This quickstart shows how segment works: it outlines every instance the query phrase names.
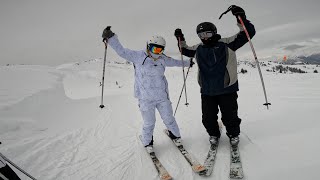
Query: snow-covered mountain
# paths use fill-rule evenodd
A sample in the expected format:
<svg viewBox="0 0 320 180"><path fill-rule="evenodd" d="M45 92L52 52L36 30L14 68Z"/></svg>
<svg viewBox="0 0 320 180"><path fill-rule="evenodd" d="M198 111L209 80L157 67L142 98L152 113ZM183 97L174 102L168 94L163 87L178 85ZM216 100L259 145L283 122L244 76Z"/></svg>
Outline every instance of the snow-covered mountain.
<svg viewBox="0 0 320 180"><path fill-rule="evenodd" d="M45 180L146 180L159 179L151 161L141 144L138 137L141 131L142 122L137 100L133 98L133 66L115 57L106 64L104 108L100 110L102 63L101 59L88 60L84 62L65 64L55 67L22 65L0 66L0 141L1 139L0 152L38 179ZM240 150L246 180L259 180L282 179L290 180L317 179L320 165L320 146L318 142L320 127L319 115L320 101L320 74L312 72L320 69L315 65L290 65L304 70L309 73L280 73L272 69L281 64L266 61L261 63L261 67L269 100L272 104L268 111L264 105L264 98L256 65L252 62L239 62L239 115L242 119ZM183 157L163 132L164 126L158 114L154 135L156 152L160 160L175 180L228 179L230 159L229 144L224 128L212 176L208 178L201 177L194 173ZM189 106L184 106L185 100L183 96L177 112L176 118L181 130L185 148L202 163L209 148L208 136L201 122L201 108L199 88L197 81L197 69L195 65L190 71L187 81L188 100ZM183 81L181 68L168 68L166 72L173 108L176 107ZM26 176L18 172L21 178L27 180ZM240 73L241 69L246 69L247 73Z"/></svg>
<svg viewBox="0 0 320 180"><path fill-rule="evenodd" d="M265 50L259 48L257 52L259 61L269 61L280 62L283 64L320 64L320 39L314 38L313 39L300 41L294 41L289 43L285 43L275 44L270 48L265 51ZM241 59L249 61L253 60L253 57L251 51L248 55L244 56L240 56Z"/></svg>
<svg viewBox="0 0 320 180"><path fill-rule="evenodd" d="M320 53L315 53L317 54L313 54L308 56L300 56L297 58L301 59L299 60L308 64L320 64Z"/></svg>

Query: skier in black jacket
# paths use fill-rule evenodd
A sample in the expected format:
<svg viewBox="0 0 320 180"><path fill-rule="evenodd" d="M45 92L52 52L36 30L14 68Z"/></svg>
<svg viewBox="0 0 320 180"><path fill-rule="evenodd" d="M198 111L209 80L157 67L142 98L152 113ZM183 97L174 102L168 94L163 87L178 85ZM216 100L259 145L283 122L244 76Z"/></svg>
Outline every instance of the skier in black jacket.
<svg viewBox="0 0 320 180"><path fill-rule="evenodd" d="M201 88L202 112L202 122L210 137L209 140L211 144L217 144L221 135L218 123L218 117L219 107L222 115L221 119L226 128L227 134L232 145L237 145L239 142L240 126L241 120L238 116L237 92L239 89L237 75L237 63L235 51L248 42L245 32L237 17L238 24L240 31L236 35L227 38L223 38L218 34L215 25L210 22L204 22L199 24L196 30L199 38L201 39L202 43L192 46L187 45L181 29L175 29L175 35L181 47L182 54L189 57L195 57L199 68L198 77L198 82ZM231 10L233 15L241 17L246 27L251 38L255 35L255 29L252 23L246 19L245 11L240 7L234 5Z"/></svg>

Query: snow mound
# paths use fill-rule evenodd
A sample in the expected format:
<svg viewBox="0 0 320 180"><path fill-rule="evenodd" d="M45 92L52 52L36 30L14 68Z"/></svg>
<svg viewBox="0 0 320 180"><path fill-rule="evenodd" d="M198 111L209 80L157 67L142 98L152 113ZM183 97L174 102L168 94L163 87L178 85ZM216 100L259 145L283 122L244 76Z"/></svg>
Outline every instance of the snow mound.
<svg viewBox="0 0 320 180"><path fill-rule="evenodd" d="M25 66L16 65L12 66L0 66L0 80L1 84L0 91L0 109L12 105L21 101L25 98L30 96L40 91L48 89L54 87L59 80L60 76L58 71L51 67L45 66Z"/></svg>

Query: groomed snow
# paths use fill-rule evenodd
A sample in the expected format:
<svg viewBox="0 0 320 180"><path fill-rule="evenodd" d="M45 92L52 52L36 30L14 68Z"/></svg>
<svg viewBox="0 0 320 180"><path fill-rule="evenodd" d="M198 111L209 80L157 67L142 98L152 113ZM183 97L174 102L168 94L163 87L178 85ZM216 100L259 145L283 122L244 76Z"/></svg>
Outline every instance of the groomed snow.
<svg viewBox="0 0 320 180"><path fill-rule="evenodd" d="M133 66L119 63L119 58L107 63L105 86L104 108L100 110L102 60L94 60L73 64L62 65L57 67L17 65L0 67L0 138L2 142L0 152L39 180L73 180L77 179L89 180L148 180L159 179L152 163L141 144L138 137L141 130L142 122L136 99L133 98ZM245 176L247 180L261 180L280 179L287 180L318 179L318 170L320 166L320 154L319 134L320 128L319 114L320 104L320 74L311 72L320 68L310 65L296 67L303 68L310 68L307 74L284 74L265 71L276 64L272 63L262 67L268 98L272 104L268 111L264 105L264 98L257 69L244 64L238 66L249 71L245 74L239 74L240 89L239 94L239 115L242 119L242 124L240 148ZM193 173L187 162L162 131L164 127L157 113L157 122L154 134L155 142L155 150L160 160L175 180L191 180L212 179L227 180L229 171L229 148L228 139L223 131L213 173L210 178L203 178ZM187 90L189 106L184 105L185 99L183 94L176 116L186 149L196 157L199 161L203 162L209 147L208 136L201 122L201 111L199 87L197 83L197 67L190 70L187 82ZM168 68L166 73L168 80L172 104L175 109L182 85L182 73L181 68ZM27 177L18 172L22 179L28 179Z"/></svg>

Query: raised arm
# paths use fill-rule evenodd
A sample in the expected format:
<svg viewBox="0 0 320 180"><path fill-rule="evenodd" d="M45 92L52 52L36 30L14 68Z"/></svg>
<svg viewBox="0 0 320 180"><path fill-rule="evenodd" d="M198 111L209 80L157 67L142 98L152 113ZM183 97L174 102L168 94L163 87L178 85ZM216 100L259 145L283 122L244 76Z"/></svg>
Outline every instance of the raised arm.
<svg viewBox="0 0 320 180"><path fill-rule="evenodd" d="M117 35L114 34L111 30L106 28L103 33L102 37L105 39L107 39L108 44L112 47L119 56L130 62L135 63L136 63L141 60L140 54L141 56L141 51L136 51L128 49L123 47L119 40Z"/></svg>
<svg viewBox="0 0 320 180"><path fill-rule="evenodd" d="M174 34L178 41L178 47L180 52L179 41L181 44L181 53L186 56L189 57L193 58L195 56L197 47L200 45L201 44L199 44L192 46L188 46L185 40L184 35L181 30L181 29L177 28L179 29L176 29Z"/></svg>
<svg viewBox="0 0 320 180"><path fill-rule="evenodd" d="M240 31L235 35L231 37L227 38L222 38L220 41L224 42L229 45L227 46L234 51L235 51L241 47L248 42L245 32L238 19L237 18L238 25L240 29ZM252 38L255 34L256 31L255 30L254 26L250 21L246 19L246 16L244 11L241 7L235 6L234 7L232 10L233 15L237 16L236 17L236 19L239 15L243 21L246 28L249 34L250 38Z"/></svg>

